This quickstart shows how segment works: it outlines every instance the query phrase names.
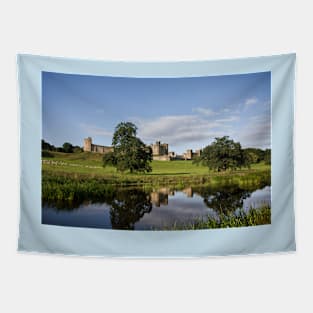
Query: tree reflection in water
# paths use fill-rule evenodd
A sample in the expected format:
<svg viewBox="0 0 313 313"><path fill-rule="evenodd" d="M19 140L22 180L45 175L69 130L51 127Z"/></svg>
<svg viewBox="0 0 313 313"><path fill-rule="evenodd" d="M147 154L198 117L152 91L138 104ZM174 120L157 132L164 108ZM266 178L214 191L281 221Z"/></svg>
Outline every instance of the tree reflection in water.
<svg viewBox="0 0 313 313"><path fill-rule="evenodd" d="M113 229L126 229L133 230L135 224L145 213L149 213L152 209L152 205L151 200L149 194L139 189L128 189L124 190L122 189L117 191L113 200L109 204L111 205L110 212L111 224Z"/></svg>
<svg viewBox="0 0 313 313"><path fill-rule="evenodd" d="M243 207L244 200L251 196L251 191L244 190L236 186L229 186L220 190L214 190L206 188L202 188L196 192L202 196L204 202L207 207L212 209L219 214L226 214L234 212L237 209Z"/></svg>

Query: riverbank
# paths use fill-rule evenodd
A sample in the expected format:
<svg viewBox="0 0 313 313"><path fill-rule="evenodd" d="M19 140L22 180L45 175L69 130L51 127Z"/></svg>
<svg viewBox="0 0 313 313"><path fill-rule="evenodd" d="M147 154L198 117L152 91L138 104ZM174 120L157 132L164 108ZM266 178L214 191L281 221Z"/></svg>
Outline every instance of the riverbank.
<svg viewBox="0 0 313 313"><path fill-rule="evenodd" d="M141 188L145 190L164 187L180 190L189 187L208 187L217 189L226 186L236 186L243 189L249 190L261 186L270 185L270 172L267 170L260 170L240 171L225 173L213 173L193 175L143 175L129 174L125 175L103 174L90 174L56 170L46 168L42 170L42 198L45 200L59 200L74 201L82 199L97 199L117 188L128 188L132 187Z"/></svg>

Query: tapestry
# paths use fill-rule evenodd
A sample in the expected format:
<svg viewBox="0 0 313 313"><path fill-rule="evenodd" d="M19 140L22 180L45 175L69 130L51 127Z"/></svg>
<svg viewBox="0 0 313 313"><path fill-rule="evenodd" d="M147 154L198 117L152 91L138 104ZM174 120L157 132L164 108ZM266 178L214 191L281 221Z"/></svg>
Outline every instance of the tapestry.
<svg viewBox="0 0 313 313"><path fill-rule="evenodd" d="M159 62L129 62L84 60L30 55L18 55L18 71L20 114L20 218L18 250L25 251L92 256L155 258L217 256L295 251L293 141L295 54L283 55L211 61Z"/></svg>

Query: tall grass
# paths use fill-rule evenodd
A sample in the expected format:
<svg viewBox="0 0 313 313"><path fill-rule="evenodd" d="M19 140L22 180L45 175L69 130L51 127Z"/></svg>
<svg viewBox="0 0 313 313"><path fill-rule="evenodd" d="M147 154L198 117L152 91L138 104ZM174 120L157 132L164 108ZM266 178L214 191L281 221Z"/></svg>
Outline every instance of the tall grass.
<svg viewBox="0 0 313 313"><path fill-rule="evenodd" d="M271 208L268 206L264 206L260 208L251 208L247 212L242 209L237 212L233 213L225 214L221 214L217 217L208 216L207 219L197 219L190 223L185 225L179 226L175 223L168 227L164 227L163 231L164 230L194 230L205 229L228 228L234 227L255 226L269 224L271 224Z"/></svg>
<svg viewBox="0 0 313 313"><path fill-rule="evenodd" d="M157 176L135 175L117 176L113 175L101 176L94 174L82 174L66 172L58 172L42 170L42 198L46 200L60 200L73 201L83 199L89 199L100 198L108 193L118 187L160 188L164 186L178 190L188 187L202 187L221 188L224 186L234 185L249 190L257 189L270 184L270 176L268 172L252 173L246 173L245 175L235 174L226 176L222 175L213 176L209 175L172 176Z"/></svg>

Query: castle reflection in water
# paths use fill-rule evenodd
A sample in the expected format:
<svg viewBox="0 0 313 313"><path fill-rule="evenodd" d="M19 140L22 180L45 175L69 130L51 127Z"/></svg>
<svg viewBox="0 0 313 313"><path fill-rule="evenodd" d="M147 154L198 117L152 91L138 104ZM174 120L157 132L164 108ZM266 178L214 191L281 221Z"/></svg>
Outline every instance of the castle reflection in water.
<svg viewBox="0 0 313 313"><path fill-rule="evenodd" d="M150 195L150 199L151 203L157 207L160 207L160 205L168 205L168 197L170 196L174 196L176 192L168 188L161 188L156 191L151 192ZM192 198L194 194L193 191L194 190L190 187L186 188L181 191L188 197Z"/></svg>

